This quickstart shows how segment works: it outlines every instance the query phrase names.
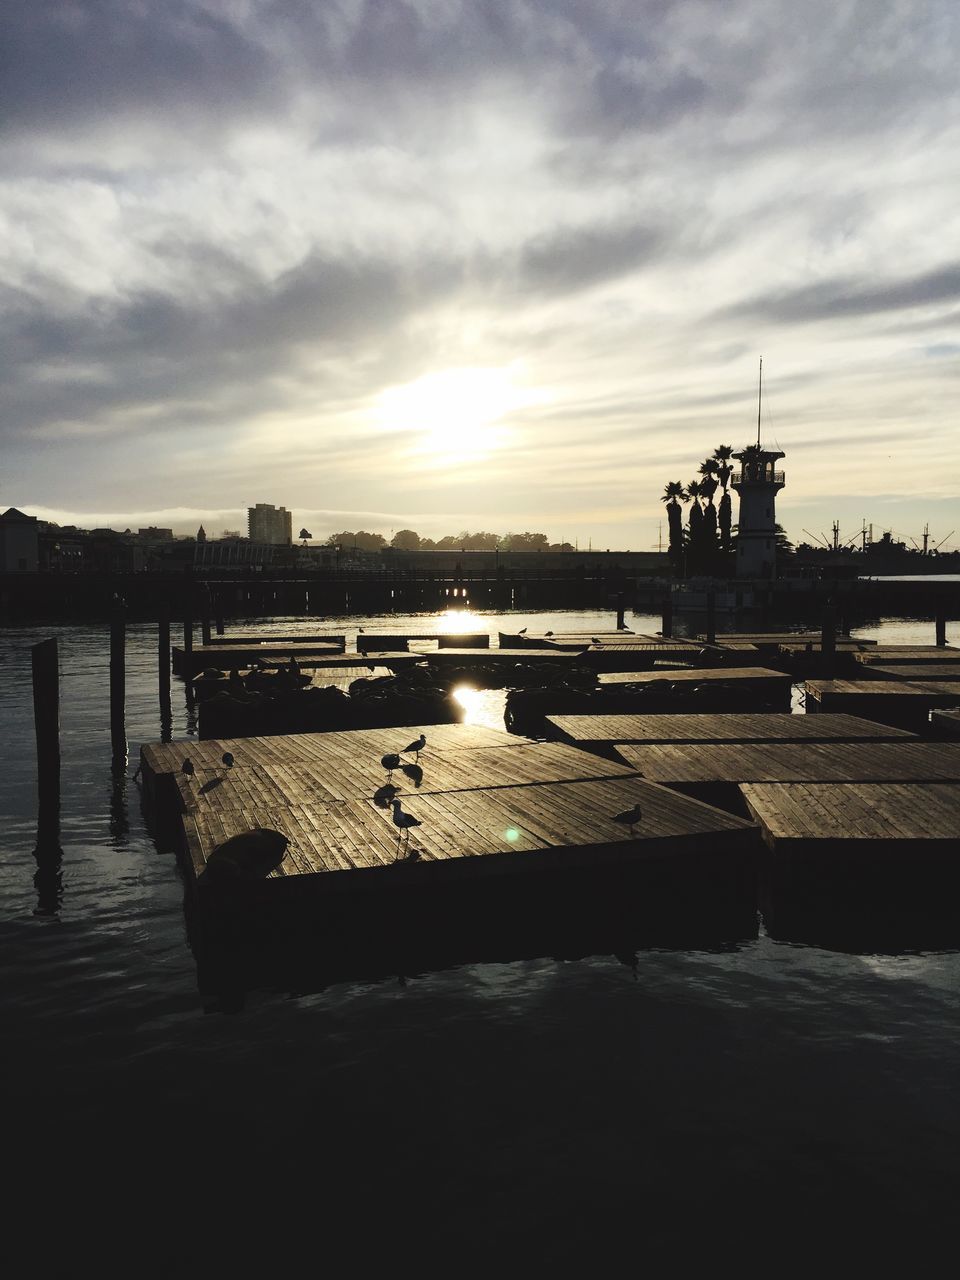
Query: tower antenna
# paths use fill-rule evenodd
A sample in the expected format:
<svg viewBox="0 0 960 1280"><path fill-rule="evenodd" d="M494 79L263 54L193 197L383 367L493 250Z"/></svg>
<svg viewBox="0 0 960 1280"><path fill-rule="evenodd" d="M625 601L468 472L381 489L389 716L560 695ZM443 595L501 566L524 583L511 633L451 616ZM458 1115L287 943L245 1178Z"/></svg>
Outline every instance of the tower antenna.
<svg viewBox="0 0 960 1280"><path fill-rule="evenodd" d="M760 357L759 368L758 399L757 447L759 452L761 445L761 414L762 392L762 357Z"/></svg>

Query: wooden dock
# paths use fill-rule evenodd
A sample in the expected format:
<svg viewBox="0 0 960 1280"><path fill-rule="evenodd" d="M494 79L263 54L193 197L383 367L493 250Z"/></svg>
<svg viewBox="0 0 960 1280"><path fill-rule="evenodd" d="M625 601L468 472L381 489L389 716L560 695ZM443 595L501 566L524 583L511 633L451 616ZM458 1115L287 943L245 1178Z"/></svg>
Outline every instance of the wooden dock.
<svg viewBox="0 0 960 1280"><path fill-rule="evenodd" d="M842 742L741 743L732 748L730 743L670 744L620 744L617 749L618 755L647 779L703 801L746 816L741 797L741 784L765 782L960 782L960 744L947 744L908 739L902 741Z"/></svg>
<svg viewBox="0 0 960 1280"><path fill-rule="evenodd" d="M862 672L872 678L918 682L936 681L940 683L960 683L960 662L952 663L936 663L930 662L914 664L910 663L874 664L861 668Z"/></svg>
<svg viewBox="0 0 960 1280"><path fill-rule="evenodd" d="M459 633L422 631L393 633L379 632L357 632L356 647L359 652L401 652L409 650L409 642L436 642L439 648L485 649L490 647L490 638L487 632Z"/></svg>
<svg viewBox="0 0 960 1280"><path fill-rule="evenodd" d="M955 862L960 852L960 786L951 782L867 783L796 783L745 783L741 789L749 809L761 827L766 844L774 854L835 859L859 855L869 864L880 864L890 856L903 856L908 866L922 856Z"/></svg>
<svg viewBox="0 0 960 1280"><path fill-rule="evenodd" d="M877 645L873 648L859 653L855 657L856 662L865 666L903 664L938 664L960 662L960 649L947 646L901 646Z"/></svg>
<svg viewBox="0 0 960 1280"><path fill-rule="evenodd" d="M150 744L141 749L146 788L158 806L179 810L189 870L198 885L208 884L207 865L217 847L231 837L261 826L283 832L291 841L281 863L253 886L258 893L375 890L395 884L436 885L481 877L580 870L684 859L719 865L729 857L739 877L756 852L758 833L750 823L640 779L631 768L555 744L534 744L497 731L462 725L428 726L428 742L417 770L396 770L389 776L406 811L421 821L410 842L419 857L411 861L393 823L380 755L406 745L407 730L377 730L199 743ZM635 832L612 816L639 803L644 814ZM196 770L191 780L181 773L187 755ZM221 760L224 750L233 752L236 763L228 769Z"/></svg>
<svg viewBox="0 0 960 1280"><path fill-rule="evenodd" d="M188 679L209 668L227 671L251 666L256 661L268 668L288 664L292 655L302 668L362 665L372 662L365 654L345 652L333 645L256 644L248 647L239 644L222 646L216 643L208 645L197 645L189 654L178 645L172 648L172 667L174 673ZM375 664L396 667L422 661L421 655L402 652L376 654Z"/></svg>
<svg viewBox="0 0 960 1280"><path fill-rule="evenodd" d="M807 713L844 712L918 732L925 732L931 710L960 707L960 686L948 683L886 680L812 680L805 683Z"/></svg>
<svg viewBox="0 0 960 1280"><path fill-rule="evenodd" d="M619 743L727 743L827 742L832 741L856 742L912 740L913 735L904 730L846 714L795 715L787 713L728 713L724 714L667 714L561 715L548 717L551 735L567 743L617 759L616 748Z"/></svg>
<svg viewBox="0 0 960 1280"><path fill-rule="evenodd" d="M604 704L598 711L681 713L685 710L707 713L785 711L790 710L792 679L789 674L766 668L754 667L732 667L728 668L693 668L600 674L599 681L601 699Z"/></svg>

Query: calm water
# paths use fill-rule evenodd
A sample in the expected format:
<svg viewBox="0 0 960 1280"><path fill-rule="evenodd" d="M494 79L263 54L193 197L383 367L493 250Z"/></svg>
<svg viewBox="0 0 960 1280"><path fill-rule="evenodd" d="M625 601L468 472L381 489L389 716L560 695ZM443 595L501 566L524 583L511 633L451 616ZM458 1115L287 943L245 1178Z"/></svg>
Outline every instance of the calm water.
<svg viewBox="0 0 960 1280"><path fill-rule="evenodd" d="M313 974L255 981L229 1011L199 985L175 859L157 850L146 829L132 772L140 742L160 738L153 630L136 625L127 632L129 768L112 776L107 715L107 650L102 628L20 629L0 635L4 719L0 893L3 944L6 1167L31 1211L38 1257L94 1258L103 1270L116 1249L123 1273L201 1274L209 1256L186 1239L197 1233L217 1263L245 1273L267 1240L274 1265L294 1261L294 1241L312 1240L312 1263L359 1266L378 1253L404 1267L439 1266L456 1275L483 1261L605 1271L620 1257L637 1266L655 1258L680 1266L690 1255L782 1270L806 1247L881 1257L903 1243L924 1259L952 1220L958 1159L958 952L913 936L909 950L882 935L815 946L809 937L772 938L761 921L744 936L637 947L636 952L479 963L317 988ZM61 640L63 908L54 916L37 914L35 788L29 646L53 633ZM611 628L609 614L512 615L503 628ZM932 642L932 623L888 622L862 631L901 641ZM173 737L195 733L180 683L174 681ZM401 628L393 618L362 620L367 629ZM481 720L497 714L488 698L470 711ZM354 632L358 621L329 619L329 630ZM289 620L245 628L289 632Z"/></svg>

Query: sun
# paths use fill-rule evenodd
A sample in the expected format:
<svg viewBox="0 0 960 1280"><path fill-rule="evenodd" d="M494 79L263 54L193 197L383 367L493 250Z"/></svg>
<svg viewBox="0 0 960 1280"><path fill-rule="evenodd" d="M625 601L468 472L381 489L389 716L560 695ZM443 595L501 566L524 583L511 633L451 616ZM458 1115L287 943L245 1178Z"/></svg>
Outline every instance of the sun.
<svg viewBox="0 0 960 1280"><path fill-rule="evenodd" d="M506 443L510 431L501 421L512 412L534 400L531 392L517 385L515 371L508 367L470 367L449 369L427 374L409 383L389 388L380 395L377 408L381 426L408 434L411 439L411 452L423 460L437 465L457 464L482 458Z"/></svg>

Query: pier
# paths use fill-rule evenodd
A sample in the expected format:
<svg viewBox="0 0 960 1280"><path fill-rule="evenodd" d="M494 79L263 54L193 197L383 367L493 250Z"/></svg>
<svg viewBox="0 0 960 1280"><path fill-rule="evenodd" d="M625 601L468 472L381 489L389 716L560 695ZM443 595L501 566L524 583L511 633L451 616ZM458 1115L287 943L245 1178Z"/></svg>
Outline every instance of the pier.
<svg viewBox="0 0 960 1280"><path fill-rule="evenodd" d="M144 781L154 806L179 824L180 844L193 885L217 892L217 877L210 872L214 852L229 838L260 827L282 832L290 841L282 861L261 878L243 882L243 891L257 899L308 892L347 894L437 886L481 878L564 873L662 864L726 867L732 885L742 885L758 848L755 825L645 781L630 766L560 745L530 743L502 732L461 725L432 726L418 766L410 760L387 776L380 756L405 744L404 732L381 730L143 746L141 753ZM393 823L386 788L419 821L412 838L416 859ZM642 815L634 831L614 816L639 804ZM188 754L195 772L189 778L181 770ZM232 768L222 762L228 750L235 757Z"/></svg>

